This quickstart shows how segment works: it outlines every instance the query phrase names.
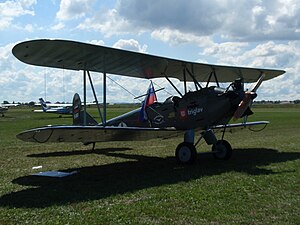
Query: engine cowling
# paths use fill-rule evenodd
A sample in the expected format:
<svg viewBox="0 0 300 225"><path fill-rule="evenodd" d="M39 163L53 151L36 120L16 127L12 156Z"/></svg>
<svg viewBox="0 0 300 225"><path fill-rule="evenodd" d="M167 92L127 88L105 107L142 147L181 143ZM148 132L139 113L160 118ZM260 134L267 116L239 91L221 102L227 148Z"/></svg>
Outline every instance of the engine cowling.
<svg viewBox="0 0 300 225"><path fill-rule="evenodd" d="M250 112L252 112L250 109L251 104L252 106L253 101L257 96L256 92L259 87L261 84L265 76L263 73L259 78L251 92L246 91L245 94L244 98L241 101L233 116L236 119L240 118L244 116L247 109L249 108Z"/></svg>

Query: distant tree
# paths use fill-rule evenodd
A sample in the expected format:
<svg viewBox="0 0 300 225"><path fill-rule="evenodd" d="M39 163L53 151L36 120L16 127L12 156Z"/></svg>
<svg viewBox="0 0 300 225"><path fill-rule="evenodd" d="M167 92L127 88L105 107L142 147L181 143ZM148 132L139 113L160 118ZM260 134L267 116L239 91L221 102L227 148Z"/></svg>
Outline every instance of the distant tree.
<svg viewBox="0 0 300 225"><path fill-rule="evenodd" d="M9 104L9 102L7 101L3 101L3 104Z"/></svg>
<svg viewBox="0 0 300 225"><path fill-rule="evenodd" d="M34 106L36 104L34 103L36 102L32 101L27 104L30 106Z"/></svg>
<svg viewBox="0 0 300 225"><path fill-rule="evenodd" d="M296 100L295 99L294 104L300 104L300 100Z"/></svg>

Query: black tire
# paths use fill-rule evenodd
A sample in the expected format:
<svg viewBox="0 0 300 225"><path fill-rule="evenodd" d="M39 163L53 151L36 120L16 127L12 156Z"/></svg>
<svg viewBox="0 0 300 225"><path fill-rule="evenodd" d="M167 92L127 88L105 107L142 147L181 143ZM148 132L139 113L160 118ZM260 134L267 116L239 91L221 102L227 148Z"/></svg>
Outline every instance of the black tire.
<svg viewBox="0 0 300 225"><path fill-rule="evenodd" d="M231 158L232 154L232 148L230 144L225 140L218 140L216 144L212 146L212 150L214 158L223 160L227 160Z"/></svg>
<svg viewBox="0 0 300 225"><path fill-rule="evenodd" d="M179 164L191 164L195 162L197 154L195 146L191 143L183 142L177 146L175 155L176 159Z"/></svg>

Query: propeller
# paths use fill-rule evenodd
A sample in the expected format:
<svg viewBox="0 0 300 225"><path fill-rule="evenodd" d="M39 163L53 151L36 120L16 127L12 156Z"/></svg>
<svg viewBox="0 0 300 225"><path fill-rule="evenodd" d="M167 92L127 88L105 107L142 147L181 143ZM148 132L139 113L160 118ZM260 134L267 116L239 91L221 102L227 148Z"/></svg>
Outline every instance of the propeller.
<svg viewBox="0 0 300 225"><path fill-rule="evenodd" d="M240 102L238 107L235 112L233 116L235 120L236 119L241 118L244 114L248 108L249 107L252 105L253 101L257 96L256 92L259 87L261 84L265 76L265 74L261 74L261 75L256 83L254 87L250 92L248 91L245 92L245 95L241 102Z"/></svg>

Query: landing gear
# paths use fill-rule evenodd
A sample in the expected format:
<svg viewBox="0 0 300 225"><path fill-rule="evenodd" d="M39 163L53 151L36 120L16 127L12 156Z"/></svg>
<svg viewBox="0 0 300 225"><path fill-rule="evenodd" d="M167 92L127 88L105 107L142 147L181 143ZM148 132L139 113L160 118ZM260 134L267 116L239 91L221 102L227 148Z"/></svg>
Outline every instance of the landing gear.
<svg viewBox="0 0 300 225"><path fill-rule="evenodd" d="M177 146L175 155L176 157L177 162L181 164L191 164L195 162L197 154L195 146L191 143L185 142L183 142Z"/></svg>
<svg viewBox="0 0 300 225"><path fill-rule="evenodd" d="M214 133L211 129L205 130L205 131L201 133L201 137L194 143L194 131L192 130L187 130L184 135L184 142L183 142L177 146L175 155L178 163L186 165L186 164L190 164L194 163L197 157L196 147L199 142L203 138L208 145L212 145L212 153L215 159L224 160L228 160L232 155L232 149L231 145L227 141L223 139L225 134L226 126L225 126L223 131L222 138L221 140L217 140L217 139Z"/></svg>
<svg viewBox="0 0 300 225"><path fill-rule="evenodd" d="M212 147L212 151L214 158L223 160L227 160L231 157L232 153L232 148L230 144L225 140L218 140Z"/></svg>

